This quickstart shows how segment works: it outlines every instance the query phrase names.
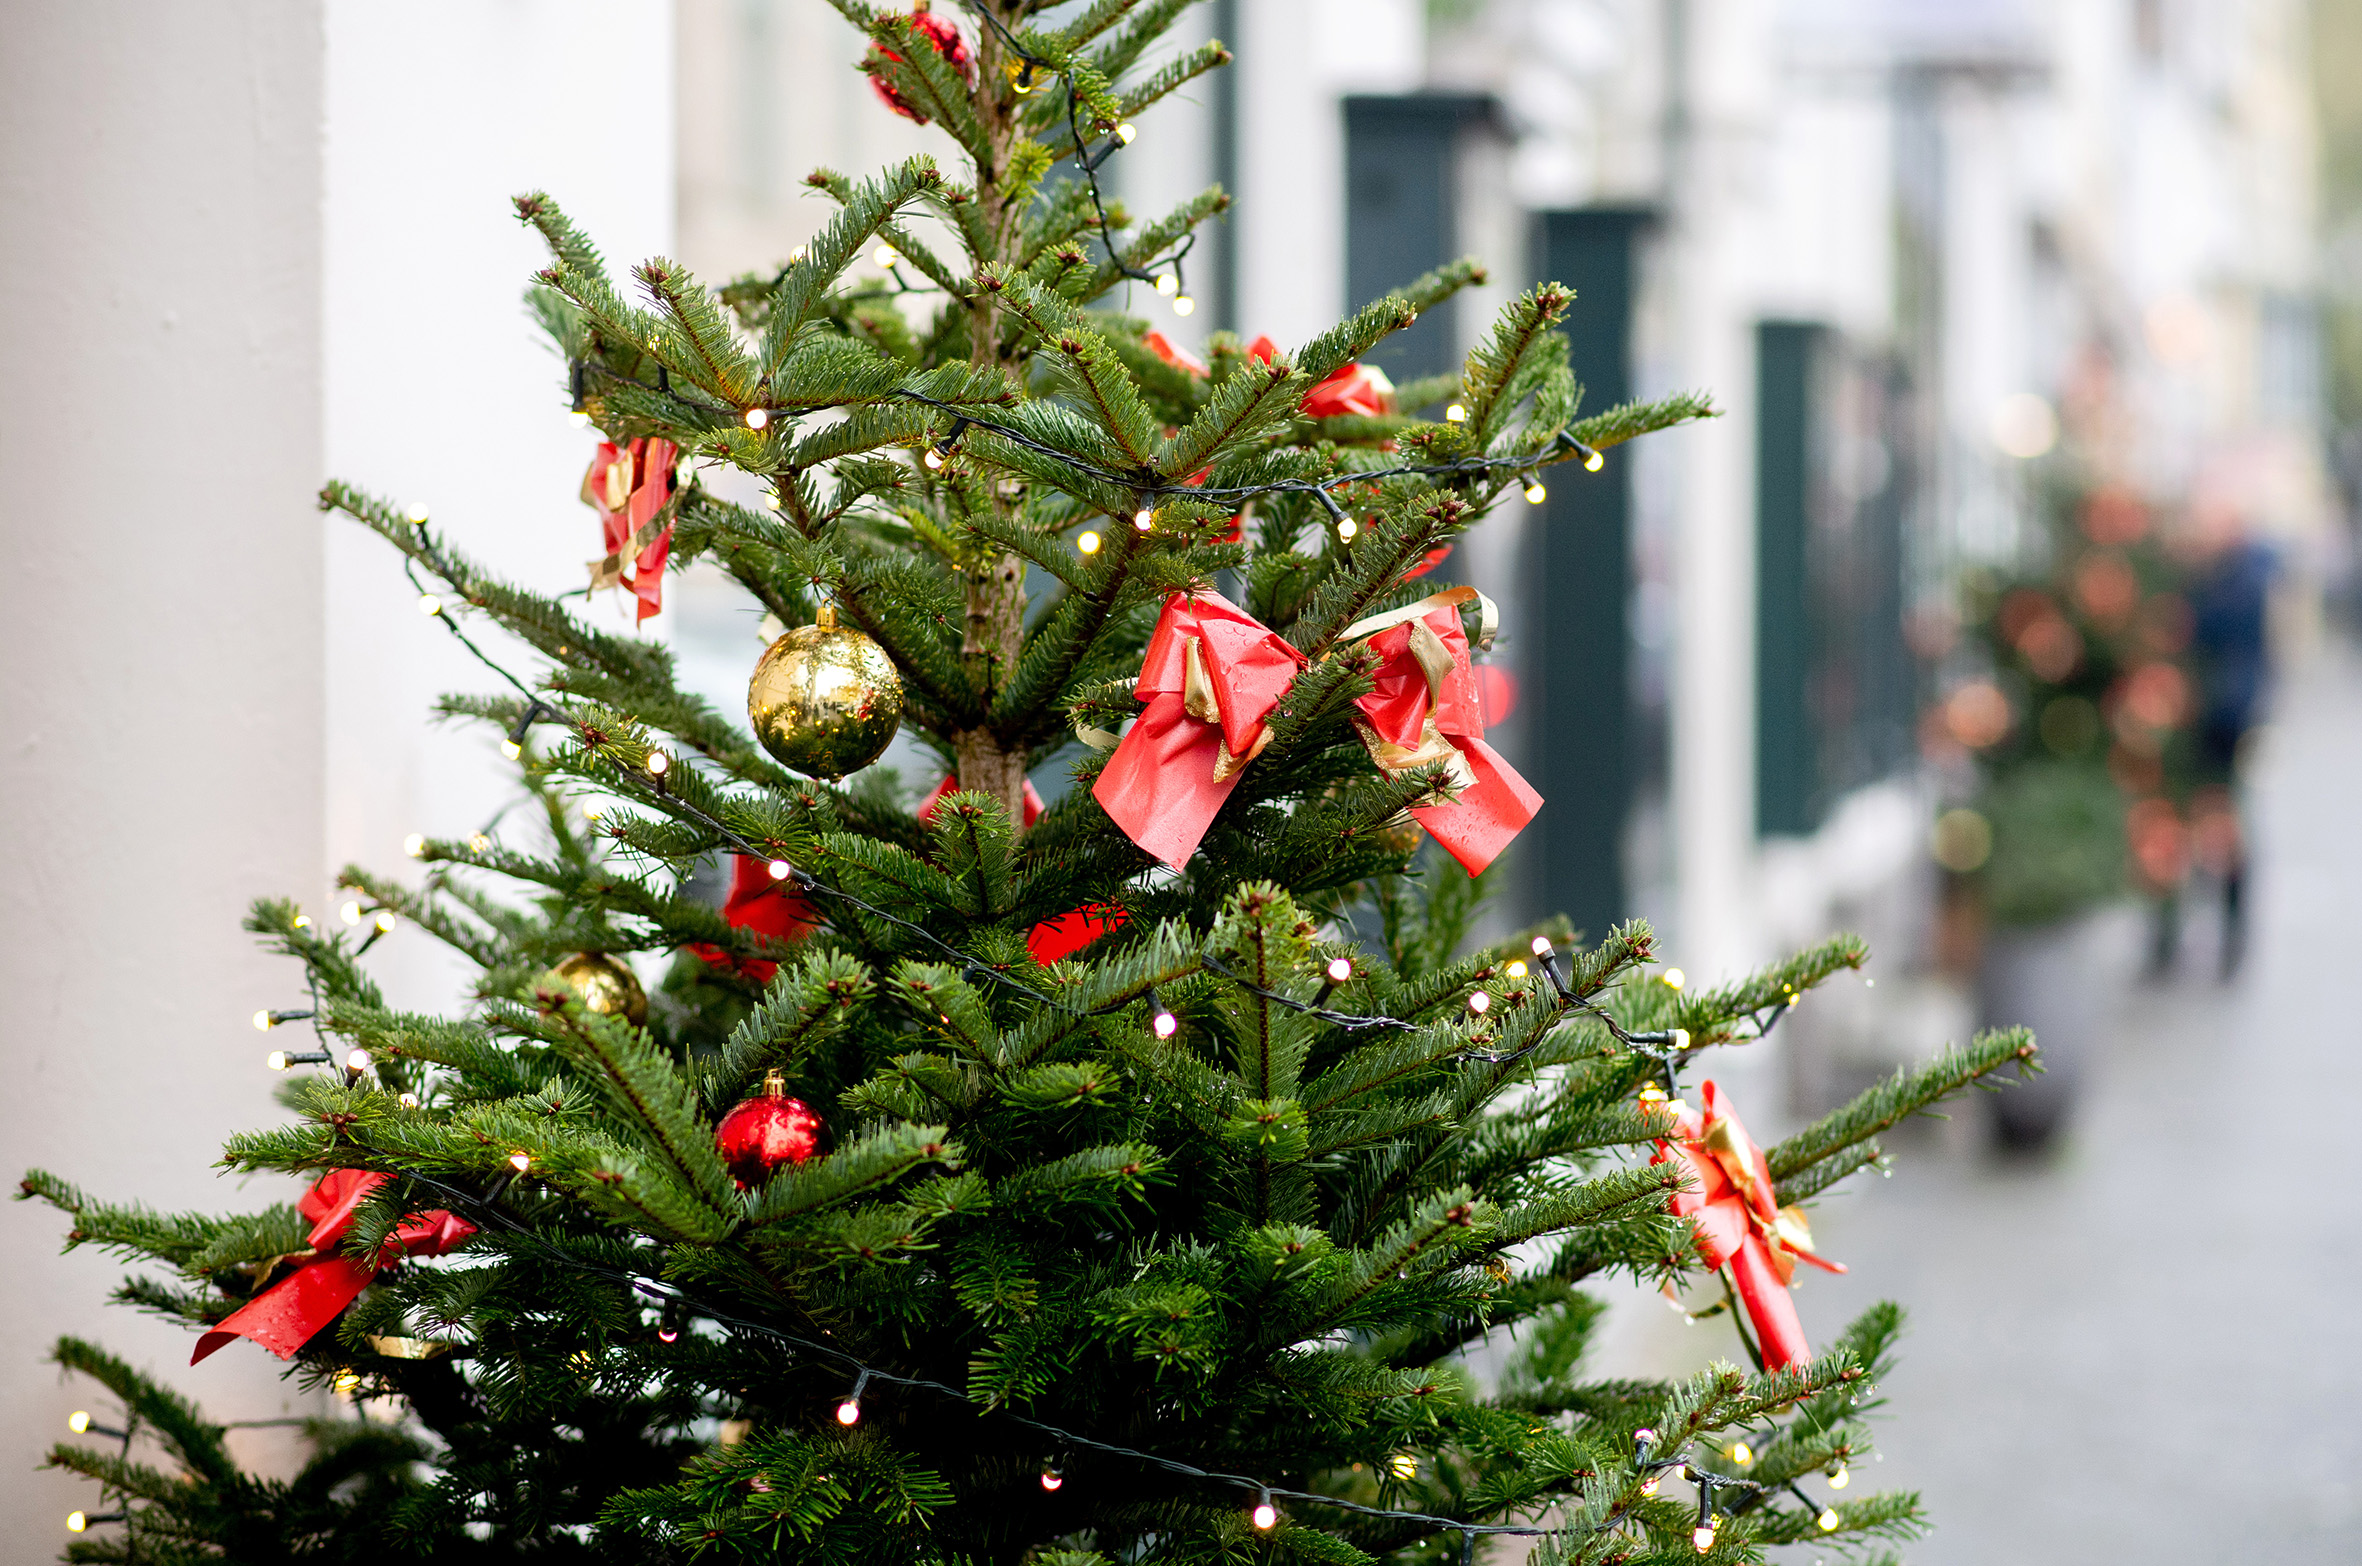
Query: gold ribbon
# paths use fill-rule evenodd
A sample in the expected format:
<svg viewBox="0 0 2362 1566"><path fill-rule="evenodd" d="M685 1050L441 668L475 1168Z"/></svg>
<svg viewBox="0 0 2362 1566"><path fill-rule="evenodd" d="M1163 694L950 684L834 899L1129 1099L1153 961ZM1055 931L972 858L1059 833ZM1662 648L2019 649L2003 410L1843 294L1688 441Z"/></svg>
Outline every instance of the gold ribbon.
<svg viewBox="0 0 2362 1566"><path fill-rule="evenodd" d="M1739 1193L1751 1224L1766 1241L1769 1258L1783 1285L1792 1279L1795 1254L1817 1255L1806 1214L1794 1205L1776 1208L1773 1218L1766 1220L1755 1198L1760 1186L1750 1148L1740 1141L1732 1120L1726 1116L1715 1119L1706 1129L1700 1144L1716 1159ZM1770 1193L1766 1191L1764 1205L1769 1205Z"/></svg>
<svg viewBox="0 0 2362 1566"><path fill-rule="evenodd" d="M1480 646L1489 646L1498 628L1498 609L1491 599L1470 586L1442 589L1411 605L1365 618L1348 627L1339 641L1355 641L1409 622L1408 650L1427 680L1430 707L1415 747L1405 747L1380 737L1367 717L1356 708L1351 715L1375 764L1392 776L1421 766L1446 765L1451 775L1440 791L1446 801L1453 800L1477 781L1472 767L1458 747L1439 731L1432 713L1456 664L1449 648L1424 617L1438 608L1456 609L1473 600L1480 604Z"/></svg>
<svg viewBox="0 0 2362 1566"><path fill-rule="evenodd" d="M1080 716L1070 713L1070 724L1078 740L1093 749L1111 752L1121 743L1120 733L1086 723ZM1122 682L1122 687L1127 690L1136 689L1137 677Z"/></svg>
<svg viewBox="0 0 2362 1566"><path fill-rule="evenodd" d="M1472 645L1478 651L1489 649L1497 633L1499 622L1498 606L1487 596L1472 587L1462 586L1438 591L1411 605L1367 617L1349 626L1338 639L1343 643L1374 635L1406 621L1422 620L1427 613L1439 608L1457 608L1473 600L1480 605L1480 632Z"/></svg>

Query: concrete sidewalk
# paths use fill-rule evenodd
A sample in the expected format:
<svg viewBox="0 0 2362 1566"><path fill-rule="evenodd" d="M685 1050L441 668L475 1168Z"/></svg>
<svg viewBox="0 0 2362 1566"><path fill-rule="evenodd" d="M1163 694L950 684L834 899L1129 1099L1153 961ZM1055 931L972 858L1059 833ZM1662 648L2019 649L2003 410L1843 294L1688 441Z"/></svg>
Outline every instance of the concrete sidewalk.
<svg viewBox="0 0 2362 1566"><path fill-rule="evenodd" d="M2192 926L2179 979L2132 990L2063 1144L2036 1161L1988 1152L1977 1105L1952 1124L1892 1138L1894 1176L1858 1180L1814 1213L1820 1249L1852 1267L1847 1277L1811 1276L1797 1300L1817 1344L1877 1298L1903 1302L1912 1322L1877 1435L1883 1460L1861 1466L1852 1491L1919 1489L1938 1532L1903 1552L1917 1566L2362 1562L2362 1104L2362 1015L2349 988L2362 973L2362 657L2333 646L2287 689L2252 791L2257 853L2250 962L2231 986L2213 983L2214 925ZM1723 1321L1684 1327L1658 1303L1623 1298L1599 1374L1656 1373L1740 1354Z"/></svg>

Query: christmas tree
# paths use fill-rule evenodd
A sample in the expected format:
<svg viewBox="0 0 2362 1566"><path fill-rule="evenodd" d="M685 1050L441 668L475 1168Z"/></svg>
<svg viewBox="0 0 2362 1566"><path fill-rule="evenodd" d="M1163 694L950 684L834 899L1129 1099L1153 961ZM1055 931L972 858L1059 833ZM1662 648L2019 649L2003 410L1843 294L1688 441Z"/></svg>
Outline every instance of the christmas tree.
<svg viewBox="0 0 2362 1566"><path fill-rule="evenodd" d="M119 1297L203 1328L197 1353L273 1351L385 1417L325 1423L294 1480L243 1474L197 1409L84 1342L57 1355L120 1397L119 1447L58 1446L106 1498L68 1554L88 1560L423 1556L973 1562L1464 1559L1492 1533L1531 1537L1544 1561L1741 1560L1798 1540L1866 1547L1920 1526L1915 1498L1844 1493L1901 1315L1883 1306L1811 1347L1785 1285L1813 1248L1799 1205L1878 1161L1885 1128L2033 1050L2021 1032L1951 1051L1766 1150L1697 1065L1703 1051L1760 1038L1806 990L1866 959L1845 937L1721 988L1685 988L1638 922L1583 940L1559 926L1467 951L1484 870L1542 802L1484 739L1475 672L1494 609L1431 578L1454 539L1545 471L1710 411L1694 396L1585 413L1555 323L1575 301L1554 283L1515 299L1456 376L1394 389L1357 359L1482 274L1460 262L1372 304L1294 353L1216 333L1202 363L1109 302L1130 283L1180 296L1190 236L1227 205L1218 189L1135 226L1096 179L1150 105L1229 59L1218 43L1139 71L1185 0L985 1L953 21L837 1L873 42L863 62L887 107L943 129L958 172L920 157L867 182L816 172L837 216L779 271L709 290L668 260L639 267L637 304L548 196L517 203L553 252L530 297L570 366L566 394L606 437L584 487L607 544L593 575L657 611L666 569L711 559L780 622L750 682L750 732L677 686L666 650L488 576L421 521L337 484L322 499L404 554L428 612L500 677L443 708L506 735L537 830L413 840L422 885L351 867L346 930L264 901L250 927L299 965L309 999L257 1019L313 1034L279 1056L292 1123L232 1138L224 1163L306 1181L302 1202L226 1219L105 1203L39 1171L24 1186L73 1215L71 1239L164 1265ZM1697 1290L1750 1360L1668 1383L1581 1379L1594 1279L1621 1273ZM396 1013L368 977L368 948L403 925L446 942L481 970L459 1016ZM870 767L899 726L939 763L941 788ZM724 469L761 480L761 508L714 492ZM1074 786L1041 809L1028 773L1070 768ZM726 902L693 894L699 865L730 866ZM1496 1375L1468 1360L1483 1342L1510 1345Z"/></svg>

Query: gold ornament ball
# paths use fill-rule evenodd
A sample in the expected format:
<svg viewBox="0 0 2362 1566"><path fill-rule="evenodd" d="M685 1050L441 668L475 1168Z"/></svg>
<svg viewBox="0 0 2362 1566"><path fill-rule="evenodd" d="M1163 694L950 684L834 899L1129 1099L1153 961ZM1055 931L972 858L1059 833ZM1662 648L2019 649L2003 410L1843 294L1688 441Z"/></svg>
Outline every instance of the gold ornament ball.
<svg viewBox="0 0 2362 1566"><path fill-rule="evenodd" d="M757 663L749 684L748 713L756 735L775 758L798 773L832 782L877 760L897 733L903 702L902 684L894 665L874 640L858 630L836 626L833 608L823 607L817 624L792 629L773 642Z"/></svg>
<svg viewBox="0 0 2362 1566"><path fill-rule="evenodd" d="M635 1027L646 1023L648 1003L644 989L626 964L605 953L580 953L557 965L556 973L577 994L591 1011L604 1015L620 1016Z"/></svg>

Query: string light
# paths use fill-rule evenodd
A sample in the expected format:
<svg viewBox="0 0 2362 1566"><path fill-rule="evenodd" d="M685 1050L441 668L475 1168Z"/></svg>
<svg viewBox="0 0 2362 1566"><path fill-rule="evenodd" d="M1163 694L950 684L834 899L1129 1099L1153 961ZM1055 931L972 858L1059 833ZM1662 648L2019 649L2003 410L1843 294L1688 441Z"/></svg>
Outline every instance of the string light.
<svg viewBox="0 0 2362 1566"><path fill-rule="evenodd" d="M862 1413L860 1398L870 1377L870 1372L864 1368L858 1375L851 1393L835 1409L835 1418L840 1425L851 1427L860 1420Z"/></svg>
<svg viewBox="0 0 2362 1566"><path fill-rule="evenodd" d="M1466 421L1468 417L1467 409L1462 403L1454 402L1447 406L1445 416L1447 422L1456 423L1461 423Z"/></svg>
<svg viewBox="0 0 2362 1566"><path fill-rule="evenodd" d="M1083 532L1076 541L1077 551L1086 556L1095 555L1101 547L1103 542L1101 534L1094 530Z"/></svg>
<svg viewBox="0 0 2362 1566"><path fill-rule="evenodd" d="M581 813L587 819L594 822L600 820L604 812L604 803L597 799L585 799L581 805Z"/></svg>
<svg viewBox="0 0 2362 1566"><path fill-rule="evenodd" d="M68 1532L80 1534L94 1525L126 1521L126 1514L121 1511L99 1514L91 1514L77 1510L68 1514L65 1525Z"/></svg>
<svg viewBox="0 0 2362 1566"><path fill-rule="evenodd" d="M1061 1467L1055 1460L1044 1462L1039 1478L1041 1488L1046 1492L1057 1492L1065 1482Z"/></svg>
<svg viewBox="0 0 2362 1566"><path fill-rule="evenodd" d="M1664 984L1677 991L1684 988L1686 980L1683 970L1677 967L1666 968L1661 977Z"/></svg>
<svg viewBox="0 0 2362 1566"><path fill-rule="evenodd" d="M531 1163L531 1155L523 1150L513 1150L506 1161L515 1172L521 1174L529 1171Z"/></svg>
<svg viewBox="0 0 2362 1566"><path fill-rule="evenodd" d="M1826 1506L1821 1509L1816 1518L1817 1524L1823 1532L1833 1532L1840 1526L1841 1520L1840 1515L1833 1506Z"/></svg>
<svg viewBox="0 0 2362 1566"><path fill-rule="evenodd" d="M1339 521L1336 525L1336 533L1341 541L1349 543L1358 535L1361 526L1353 519L1349 517Z"/></svg>
<svg viewBox="0 0 2362 1566"><path fill-rule="evenodd" d="M419 1099L416 1094L409 1092L404 1092L398 1095L397 1102L401 1108L414 1110L419 1107Z"/></svg>
<svg viewBox="0 0 2362 1566"><path fill-rule="evenodd" d="M261 1031L269 1031L276 1023L277 1019L273 1012L268 1009L261 1009L254 1014L253 1021L256 1028Z"/></svg>
<svg viewBox="0 0 2362 1566"><path fill-rule="evenodd" d="M897 250L889 243L881 242L876 246L872 258L877 266L883 269L890 269L899 264L902 258Z"/></svg>
<svg viewBox="0 0 2362 1566"><path fill-rule="evenodd" d="M355 1048L348 1052L345 1063L345 1069L348 1074L356 1077L370 1070L374 1063L373 1056L364 1048Z"/></svg>
<svg viewBox="0 0 2362 1566"><path fill-rule="evenodd" d="M423 616L432 617L439 615L442 610L441 598L431 593L422 595L418 601L418 607Z"/></svg>
<svg viewBox="0 0 2362 1566"><path fill-rule="evenodd" d="M568 413L568 422L574 427L579 429L588 427L592 421L589 412L576 410Z"/></svg>
<svg viewBox="0 0 2362 1566"><path fill-rule="evenodd" d="M1396 1480L1407 1481L1416 1478L1418 1471L1418 1459L1414 1452L1405 1451L1394 1454L1388 1461L1389 1472Z"/></svg>
<svg viewBox="0 0 2362 1566"><path fill-rule="evenodd" d="M1154 513L1152 509L1147 507L1142 507L1135 512L1133 519L1133 525L1138 531L1145 532L1150 531L1154 524Z"/></svg>
<svg viewBox="0 0 2362 1566"><path fill-rule="evenodd" d="M1719 1521L1714 1511L1714 1482L1711 1476L1692 1469L1685 1472L1698 1483L1699 1503L1697 1522L1692 1534L1694 1549L1701 1554L1709 1552L1715 1544Z"/></svg>
<svg viewBox="0 0 2362 1566"><path fill-rule="evenodd" d="M332 1057L326 1050L310 1051L274 1051L266 1056L266 1067L273 1071L284 1071L295 1065L327 1063Z"/></svg>
<svg viewBox="0 0 2362 1566"><path fill-rule="evenodd" d="M293 928L300 930L311 927L313 922L309 916L298 912L292 922Z"/></svg>
<svg viewBox="0 0 2362 1566"><path fill-rule="evenodd" d="M1008 69L1014 92L1020 96L1029 95L1035 90L1036 84L1034 78L1035 66L1032 60L1019 60L1011 63Z"/></svg>
<svg viewBox="0 0 2362 1566"><path fill-rule="evenodd" d="M76 1434L92 1434L128 1441L130 1436L127 1430L98 1423L87 1410L77 1410L69 1416L67 1423L69 1430Z"/></svg>
<svg viewBox="0 0 2362 1566"><path fill-rule="evenodd" d="M397 916L391 909L380 909L374 917L375 928L381 933L390 933L396 928L399 921Z"/></svg>
<svg viewBox="0 0 2362 1566"><path fill-rule="evenodd" d="M800 263L805 260L808 254L808 245L798 245L789 252L788 260L792 264Z"/></svg>
<svg viewBox="0 0 2362 1566"><path fill-rule="evenodd" d="M1529 478L1523 489L1524 498L1529 504L1540 505L1547 499L1547 487L1537 478Z"/></svg>
<svg viewBox="0 0 2362 1566"><path fill-rule="evenodd" d="M480 831L471 835L468 841L471 852L481 855L489 851L493 845L493 839L487 834Z"/></svg>
<svg viewBox="0 0 2362 1566"><path fill-rule="evenodd" d="M1604 453L1575 442L1576 447L1582 454L1582 464L1587 471L1597 473L1604 465Z"/></svg>
<svg viewBox="0 0 2362 1566"><path fill-rule="evenodd" d="M1488 992L1480 989L1472 992L1466 999L1467 1008L1472 1014L1482 1017L1491 1007L1491 998Z"/></svg>
<svg viewBox="0 0 2362 1566"><path fill-rule="evenodd" d="M767 864L768 875L775 880L785 880L792 874L793 866L785 859L773 859Z"/></svg>
<svg viewBox="0 0 2362 1566"><path fill-rule="evenodd" d="M1123 144L1128 146L1134 141L1137 135L1137 128L1129 122L1119 123L1115 130L1116 137Z"/></svg>
<svg viewBox="0 0 2362 1566"><path fill-rule="evenodd" d="M1268 1531L1274 1528L1278 1520L1278 1513L1272 1502L1268 1487L1259 1487L1257 1502L1251 1513L1251 1523L1257 1530Z"/></svg>
<svg viewBox="0 0 2362 1566"><path fill-rule="evenodd" d="M1505 974L1514 979L1522 979L1528 976L1530 970L1526 962L1522 959L1511 959L1504 967Z"/></svg>
<svg viewBox="0 0 2362 1566"><path fill-rule="evenodd" d="M1849 1471L1845 1463L1841 1462L1827 1473L1827 1481L1832 1489L1845 1489L1850 1481Z"/></svg>
<svg viewBox="0 0 2362 1566"><path fill-rule="evenodd" d="M745 424L750 430L760 431L766 428L771 419L769 409L757 406L744 410L743 419Z"/></svg>
<svg viewBox="0 0 2362 1566"><path fill-rule="evenodd" d="M680 1333L680 1308L677 1301L668 1300L663 1308L657 1333L658 1341L669 1345L678 1340Z"/></svg>
<svg viewBox="0 0 2362 1566"><path fill-rule="evenodd" d="M1156 991L1152 988L1146 991L1146 999L1151 1011L1150 1031L1159 1039L1170 1039L1176 1035L1180 1026L1178 1017L1157 997Z"/></svg>
<svg viewBox="0 0 2362 1566"><path fill-rule="evenodd" d="M503 740L502 749L506 757L512 761L520 758L523 752L523 747L520 741L513 738Z"/></svg>
<svg viewBox="0 0 2362 1566"><path fill-rule="evenodd" d="M424 503L412 502L406 507L405 514L408 520L415 525L423 525L429 520L429 509Z"/></svg>
<svg viewBox="0 0 2362 1566"><path fill-rule="evenodd" d="M1353 975L1354 965L1351 959L1343 956L1330 959L1325 971L1328 980L1331 985L1340 985L1350 980Z"/></svg>
<svg viewBox="0 0 2362 1566"><path fill-rule="evenodd" d="M1754 1459L1753 1449L1744 1439L1733 1443L1728 1449L1728 1454L1732 1461L1742 1466L1750 1465Z"/></svg>
<svg viewBox="0 0 2362 1566"><path fill-rule="evenodd" d="M426 850L427 840L424 834L413 832L404 838L402 846L406 856L413 858L422 858Z"/></svg>
<svg viewBox="0 0 2362 1566"><path fill-rule="evenodd" d="M348 1368L337 1373L333 1380L333 1390L341 1396L349 1398L361 1384L361 1378L358 1372Z"/></svg>
<svg viewBox="0 0 2362 1566"><path fill-rule="evenodd" d="M1181 294L1174 298L1172 304L1173 311L1177 316L1186 317L1192 314L1196 306L1195 300L1187 294Z"/></svg>
<svg viewBox="0 0 2362 1566"><path fill-rule="evenodd" d="M663 777L670 768L670 756L662 750L655 750L650 752L644 768L652 777Z"/></svg>
<svg viewBox="0 0 2362 1566"><path fill-rule="evenodd" d="M945 467L945 460L941 451L930 445L922 454L922 462L929 470L939 472Z"/></svg>
<svg viewBox="0 0 2362 1566"><path fill-rule="evenodd" d="M1179 293L1180 283L1176 272L1165 272L1157 275L1154 285L1157 293L1169 298Z"/></svg>

